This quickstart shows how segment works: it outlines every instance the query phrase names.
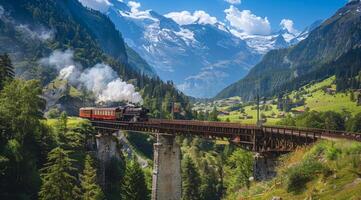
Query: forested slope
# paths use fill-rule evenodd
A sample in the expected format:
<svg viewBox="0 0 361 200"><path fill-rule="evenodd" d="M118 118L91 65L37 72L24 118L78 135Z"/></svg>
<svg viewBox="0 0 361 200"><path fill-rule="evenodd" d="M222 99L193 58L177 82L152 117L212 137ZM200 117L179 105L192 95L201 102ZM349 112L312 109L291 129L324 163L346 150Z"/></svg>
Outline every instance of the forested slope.
<svg viewBox="0 0 361 200"><path fill-rule="evenodd" d="M59 70L43 65L42 60L57 51L64 52L71 49L74 61L86 69L102 63L109 65L119 75L121 79L135 85L136 89L141 91L144 100L144 104L153 110L162 107L162 102L181 102L184 111L183 115L178 117L186 117L189 112L188 98L180 92L179 93L172 83L165 83L158 78L151 67L135 52L125 44L120 33L115 28L111 21L104 15L98 11L90 10L84 7L76 0L57 1L55 0L32 0L28 1L24 0L15 1L3 0L0 3L0 53L8 53L12 59L17 76L27 79L40 79L43 86L53 82L59 74ZM58 103L64 105L70 105L65 109L71 113L75 113L75 111L84 101L78 96L74 96L68 91L64 91L60 96ZM155 116L164 115L170 112L171 104L163 105L162 111L156 111Z"/></svg>

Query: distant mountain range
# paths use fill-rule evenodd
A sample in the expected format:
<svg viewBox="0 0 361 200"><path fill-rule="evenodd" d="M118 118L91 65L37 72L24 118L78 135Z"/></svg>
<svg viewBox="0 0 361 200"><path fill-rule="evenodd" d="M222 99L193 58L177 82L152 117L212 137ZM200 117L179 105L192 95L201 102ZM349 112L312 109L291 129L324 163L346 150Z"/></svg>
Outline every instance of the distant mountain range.
<svg viewBox="0 0 361 200"><path fill-rule="evenodd" d="M142 11L137 8L133 8L122 2L115 0L111 0L111 6L105 12L114 23L116 27L122 34L127 44L144 58L155 70L160 77L164 80L172 80L180 90L191 96L198 97L212 97L228 85L236 81L245 76L252 67L260 61L264 54L273 49L284 48L296 44L307 37L310 30L320 24L320 20L301 33L290 33L286 28L274 34L265 36L257 35L244 35L232 32L224 25L220 23L210 24L197 23L186 25L179 25L173 20L157 13L151 10Z"/></svg>
<svg viewBox="0 0 361 200"><path fill-rule="evenodd" d="M361 1L350 1L347 5L340 9L330 18L325 21L319 26L317 24L310 27L307 31L299 37L308 37L300 42L296 45L285 49L273 50L266 54L260 63L253 68L246 77L231 85L219 93L215 98L224 98L234 96L240 96L244 99L252 100L258 92L262 96L278 95L297 88L312 81L324 79L330 76L336 75L337 90L343 90L351 88L356 88L360 86L359 73L361 66Z"/></svg>

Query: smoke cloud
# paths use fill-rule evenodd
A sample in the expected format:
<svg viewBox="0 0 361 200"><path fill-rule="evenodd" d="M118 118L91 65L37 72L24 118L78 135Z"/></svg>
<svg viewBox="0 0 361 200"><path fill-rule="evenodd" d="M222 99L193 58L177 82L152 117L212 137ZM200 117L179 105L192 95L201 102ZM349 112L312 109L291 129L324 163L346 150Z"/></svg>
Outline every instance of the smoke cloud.
<svg viewBox="0 0 361 200"><path fill-rule="evenodd" d="M62 69L67 67L71 65L76 65L80 66L80 64L75 63L73 59L74 53L72 50L60 51L62 50L56 50L52 52L52 53L49 57L43 58L40 60L40 64L47 66L55 67L58 71L62 70Z"/></svg>
<svg viewBox="0 0 361 200"><path fill-rule="evenodd" d="M39 28L33 30L29 28L29 25L21 24L16 26L17 31L18 31L22 34L27 36L33 39L37 39L43 41L49 40L54 38L55 34L53 30L49 30L43 27L39 27Z"/></svg>
<svg viewBox="0 0 361 200"><path fill-rule="evenodd" d="M4 8L0 5L0 17L2 17L3 16L5 12Z"/></svg>
<svg viewBox="0 0 361 200"><path fill-rule="evenodd" d="M51 29L45 27L41 25L37 25L23 24L19 23L14 19L11 17L10 13L5 10L3 6L0 5L0 19L7 23L8 23L12 24L17 32L18 33L28 38L30 38L34 40L39 40L43 42L49 40L53 39L55 35L55 31Z"/></svg>
<svg viewBox="0 0 361 200"><path fill-rule="evenodd" d="M96 95L97 99L97 103L106 102L119 102L124 101L132 103L142 103L143 101L141 95L136 91L134 86L125 82L121 80L116 72L109 66L105 64L97 64L93 67L88 69L83 70L80 64L75 62L73 58L74 52L70 50L63 51L55 50L49 57L41 59L40 62L41 64L53 67L59 72L58 79L63 80L67 80L71 84L79 88L83 87L92 92Z"/></svg>

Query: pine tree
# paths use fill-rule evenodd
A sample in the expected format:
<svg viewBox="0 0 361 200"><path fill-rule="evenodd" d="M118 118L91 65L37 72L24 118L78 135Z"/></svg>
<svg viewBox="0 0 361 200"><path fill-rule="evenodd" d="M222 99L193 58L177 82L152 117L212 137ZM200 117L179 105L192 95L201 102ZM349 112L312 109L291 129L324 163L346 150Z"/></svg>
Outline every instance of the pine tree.
<svg viewBox="0 0 361 200"><path fill-rule="evenodd" d="M237 150L233 152L231 156L228 159L226 167L226 172L229 176L229 178L225 180L227 188L227 195L235 193L238 189L245 186L248 187L250 186L250 182L249 179L253 174L253 157L251 153L244 150L238 149Z"/></svg>
<svg viewBox="0 0 361 200"><path fill-rule="evenodd" d="M356 99L355 100L355 95L352 89L350 92L350 101L354 102Z"/></svg>
<svg viewBox="0 0 361 200"><path fill-rule="evenodd" d="M3 54L5 55L0 55L0 90L4 87L5 81L8 79L12 79L14 76L14 69L10 58L8 54Z"/></svg>
<svg viewBox="0 0 361 200"><path fill-rule="evenodd" d="M213 121L219 121L218 116L218 112L216 106L214 106L212 111L209 115L208 120Z"/></svg>
<svg viewBox="0 0 361 200"><path fill-rule="evenodd" d="M65 135L67 133L68 129L67 124L68 120L67 117L68 117L66 112L62 112L58 120L58 129L61 134Z"/></svg>
<svg viewBox="0 0 361 200"><path fill-rule="evenodd" d="M83 173L80 178L81 182L82 196L82 200L100 200L104 199L104 194L98 184L97 186L96 179L96 169L93 168L93 161L89 154L87 155L85 159L85 164L84 168Z"/></svg>
<svg viewBox="0 0 361 200"><path fill-rule="evenodd" d="M219 183L216 175L212 168L210 167L208 163L205 164L208 164L204 166L204 169L203 174L201 178L202 182L202 184L200 188L201 192L201 199L204 200L215 200L220 199L220 195L217 190L217 186Z"/></svg>
<svg viewBox="0 0 361 200"><path fill-rule="evenodd" d="M150 199L149 196L149 192L145 181L145 177L143 172L138 162L134 160L130 160L127 164L126 169L124 180L122 186L122 199L127 200L143 200Z"/></svg>
<svg viewBox="0 0 361 200"><path fill-rule="evenodd" d="M185 156L185 157L182 164L182 190L183 188L182 195L182 200L197 200L201 199L200 196L200 185L201 183L200 176L197 170L193 161L189 156Z"/></svg>
<svg viewBox="0 0 361 200"><path fill-rule="evenodd" d="M39 194L39 199L44 200L73 200L80 199L80 190L77 185L77 179L73 175L76 169L71 165L75 161L69 158L69 151L66 151L59 147L57 147L51 151L48 155L48 162L42 170L41 179L42 177L42 183L41 188Z"/></svg>

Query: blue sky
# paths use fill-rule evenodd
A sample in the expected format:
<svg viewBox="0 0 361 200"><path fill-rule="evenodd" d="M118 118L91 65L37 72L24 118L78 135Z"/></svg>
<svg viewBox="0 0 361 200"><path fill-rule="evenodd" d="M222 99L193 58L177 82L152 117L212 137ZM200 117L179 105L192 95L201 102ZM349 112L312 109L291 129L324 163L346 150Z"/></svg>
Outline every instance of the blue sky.
<svg viewBox="0 0 361 200"><path fill-rule="evenodd" d="M347 2L347 0L241 0L241 4L234 4L233 6L240 10L250 10L255 15L263 18L267 17L270 23L272 30L279 30L279 25L282 19L289 19L293 21L296 29L301 30L315 21L319 19L325 19L329 17ZM225 20L225 15L224 10L229 8L231 4L223 0L134 0L141 3L141 9L152 9L162 14L166 14L170 12L188 11L193 12L197 10L203 10L210 15L215 17L222 22Z"/></svg>

